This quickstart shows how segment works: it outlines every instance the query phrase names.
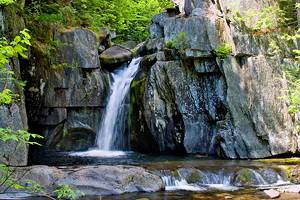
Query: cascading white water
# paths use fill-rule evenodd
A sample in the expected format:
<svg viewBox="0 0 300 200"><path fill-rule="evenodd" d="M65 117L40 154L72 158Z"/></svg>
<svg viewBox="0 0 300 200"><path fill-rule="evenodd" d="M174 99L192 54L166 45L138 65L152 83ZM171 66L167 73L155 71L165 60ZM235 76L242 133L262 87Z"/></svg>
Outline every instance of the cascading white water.
<svg viewBox="0 0 300 200"><path fill-rule="evenodd" d="M168 191L182 190L191 191L204 191L205 189L205 188L195 185L188 184L186 180L184 179L182 179L178 180L171 176L163 176L161 177L166 187L164 188Z"/></svg>
<svg viewBox="0 0 300 200"><path fill-rule="evenodd" d="M124 139L122 135L124 131L124 126L125 122L124 115L124 110L123 105L127 95L129 91L130 85L137 72L141 58L134 58L128 67L125 66L116 70L112 74L112 79L111 94L109 98L104 117L101 123L100 129L97 135L97 145L99 149L107 151L112 150L124 150Z"/></svg>
<svg viewBox="0 0 300 200"><path fill-rule="evenodd" d="M218 171L199 171L198 170L200 179L199 182L192 183L192 184L187 181L185 176L183 174L182 175L180 170L177 171L177 176L175 177L164 171L162 173L162 179L166 187L165 189L168 191L180 190L193 191L204 191L208 189L212 189L230 191L238 190L239 188L232 185L230 182L231 179L233 174L231 173L225 173L223 169L222 169Z"/></svg>
<svg viewBox="0 0 300 200"><path fill-rule="evenodd" d="M170 171L163 171L161 176L167 190L173 191L174 190L200 191L211 189L216 190L233 191L241 188L236 186L235 187L234 178L237 174L234 172L226 172L224 169L208 171L210 170L197 170L193 171L193 176L198 176L199 180L193 183L188 183L188 180L191 174L187 175L186 173L188 170L185 171L181 169L176 171L175 173L170 173ZM278 172L273 171L276 175L276 182L271 182L265 179L260 173L262 173L260 170L248 169L253 175L253 177L256 181L258 183L251 186L256 187L266 187L280 185L286 185L290 183L284 180L282 176ZM176 173L176 176L172 175Z"/></svg>
<svg viewBox="0 0 300 200"><path fill-rule="evenodd" d="M119 68L112 72L112 83L110 91L110 94L103 118L101 121L101 125L99 130L97 134L97 148L86 152L72 153L71 156L106 157L116 157L125 155L127 154L121 150L125 150L127 141L126 137L124 137L125 126L126 120L126 115L125 100L130 88L130 85L136 74L138 70L140 62L142 58L134 58L128 66L123 66Z"/></svg>

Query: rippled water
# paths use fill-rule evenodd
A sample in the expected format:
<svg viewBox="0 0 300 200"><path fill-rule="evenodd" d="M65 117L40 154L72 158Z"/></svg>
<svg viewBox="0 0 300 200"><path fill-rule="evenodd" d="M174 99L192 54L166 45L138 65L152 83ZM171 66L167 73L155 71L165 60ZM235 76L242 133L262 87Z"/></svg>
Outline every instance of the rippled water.
<svg viewBox="0 0 300 200"><path fill-rule="evenodd" d="M257 200L268 199L262 192L256 190L250 189L246 189L241 191L229 192L222 192L218 191L210 192L198 192L176 191L169 191L153 193L134 193L121 195L109 196L88 196L80 198L80 200L222 200L226 199L239 200ZM48 200L47 198L39 197L30 197L22 200ZM288 198L284 198L284 200L296 200L295 195Z"/></svg>

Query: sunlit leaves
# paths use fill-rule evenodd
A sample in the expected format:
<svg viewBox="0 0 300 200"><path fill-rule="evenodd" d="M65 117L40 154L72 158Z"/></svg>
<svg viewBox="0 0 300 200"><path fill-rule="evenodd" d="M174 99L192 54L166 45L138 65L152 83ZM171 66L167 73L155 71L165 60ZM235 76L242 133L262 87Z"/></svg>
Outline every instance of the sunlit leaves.
<svg viewBox="0 0 300 200"><path fill-rule="evenodd" d="M10 42L5 38L0 38L0 83L5 86L4 87L0 89L0 105L7 105L11 104L16 100L17 100L19 96L12 91L11 89L7 88L8 82L12 82L16 84L15 85L19 87L23 87L24 83L14 78L14 72L8 67L9 59L20 56L23 58L27 58L26 52L27 50L27 46L31 45L30 41L31 37L28 32L29 32L28 29L23 29L25 30L21 31L19 35L18 35Z"/></svg>
<svg viewBox="0 0 300 200"><path fill-rule="evenodd" d="M0 140L4 142L13 141L22 143L26 144L35 145L39 145L38 143L34 142L30 142L30 138L39 139L43 138L43 137L37 134L33 134L28 132L25 130L19 130L15 131L9 128L0 128Z"/></svg>
<svg viewBox="0 0 300 200"><path fill-rule="evenodd" d="M65 184L60 184L58 188L55 190L54 191L54 192L56 195L58 199L67 199L74 200L78 198L78 197L83 195L83 193L78 190L74 188L69 185Z"/></svg>
<svg viewBox="0 0 300 200"><path fill-rule="evenodd" d="M15 2L15 0L0 0L0 5L2 5L6 6Z"/></svg>
<svg viewBox="0 0 300 200"><path fill-rule="evenodd" d="M17 99L19 95L18 94L14 94L11 90L6 88L7 89L5 89L1 92L0 93L0 105L8 105L12 104L14 99Z"/></svg>
<svg viewBox="0 0 300 200"><path fill-rule="evenodd" d="M73 0L71 4L64 1L44 2L32 1L31 5L26 8L28 15L29 21L36 21L39 23L50 25L60 25L64 27L68 27L81 26L88 27L97 32L101 28L106 27L113 31L117 32L117 40L121 41L128 40L133 40L140 41L145 39L148 35L148 27L153 16L154 15L162 11L164 7L172 6L171 0L141 0L137 1L133 0Z"/></svg>

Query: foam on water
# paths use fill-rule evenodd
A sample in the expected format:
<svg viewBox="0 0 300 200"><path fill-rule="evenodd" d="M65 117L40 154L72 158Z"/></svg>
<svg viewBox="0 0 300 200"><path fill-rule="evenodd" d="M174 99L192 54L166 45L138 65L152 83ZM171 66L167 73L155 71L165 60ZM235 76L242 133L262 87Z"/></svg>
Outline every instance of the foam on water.
<svg viewBox="0 0 300 200"><path fill-rule="evenodd" d="M75 152L70 154L71 156L86 157L95 157L106 158L119 157L126 156L127 154L126 152L122 151L109 151L94 149L95 150L91 150L83 152Z"/></svg>
<svg viewBox="0 0 300 200"><path fill-rule="evenodd" d="M207 186L212 189L227 191L235 191L240 189L240 188L235 186L224 184L208 184Z"/></svg>

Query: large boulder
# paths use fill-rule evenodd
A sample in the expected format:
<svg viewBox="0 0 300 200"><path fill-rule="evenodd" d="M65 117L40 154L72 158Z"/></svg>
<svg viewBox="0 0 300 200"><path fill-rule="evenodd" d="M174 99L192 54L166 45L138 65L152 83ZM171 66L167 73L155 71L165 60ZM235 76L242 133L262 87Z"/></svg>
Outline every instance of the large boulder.
<svg viewBox="0 0 300 200"><path fill-rule="evenodd" d="M58 184L67 184L78 189L86 195L110 195L121 194L131 192L156 192L164 189L164 185L160 177L151 173L140 167L120 166L103 166L68 167L62 168L43 166L35 166L16 169L16 176L22 185L24 184L29 180L35 181L45 188L50 193L60 185ZM13 189L9 190L13 192Z"/></svg>
<svg viewBox="0 0 300 200"><path fill-rule="evenodd" d="M108 49L101 53L100 58L100 60L104 67L110 66L112 65L116 66L117 65L121 65L122 63L130 61L132 58L132 54L131 50L125 47L116 45Z"/></svg>

